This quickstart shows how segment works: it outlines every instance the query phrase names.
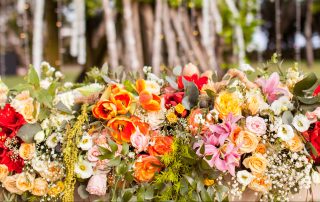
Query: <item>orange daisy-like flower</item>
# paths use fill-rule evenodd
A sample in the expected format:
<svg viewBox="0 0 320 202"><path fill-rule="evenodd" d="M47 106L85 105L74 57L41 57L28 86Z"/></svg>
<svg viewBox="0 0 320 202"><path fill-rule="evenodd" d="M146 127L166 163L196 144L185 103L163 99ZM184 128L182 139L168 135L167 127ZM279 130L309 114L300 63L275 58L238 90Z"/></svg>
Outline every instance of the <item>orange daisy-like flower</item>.
<svg viewBox="0 0 320 202"><path fill-rule="evenodd" d="M99 118L106 120L109 120L117 115L117 108L115 104L114 104L110 101L100 101L93 107L92 112L94 116L94 117Z"/></svg>
<svg viewBox="0 0 320 202"><path fill-rule="evenodd" d="M132 134L136 131L136 128L132 120L128 118L124 117L117 117L110 120L107 125L111 130L110 134L117 143L120 144L124 141L125 142L130 142L130 138Z"/></svg>

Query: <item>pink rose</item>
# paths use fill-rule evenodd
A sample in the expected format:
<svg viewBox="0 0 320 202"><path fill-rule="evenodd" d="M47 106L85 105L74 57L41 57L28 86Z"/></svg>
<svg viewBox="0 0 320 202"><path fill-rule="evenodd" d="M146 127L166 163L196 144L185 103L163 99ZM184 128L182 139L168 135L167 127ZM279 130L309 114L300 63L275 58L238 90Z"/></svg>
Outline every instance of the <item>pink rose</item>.
<svg viewBox="0 0 320 202"><path fill-rule="evenodd" d="M266 124L263 118L256 116L250 116L246 118L246 128L251 132L260 135L262 135L266 133Z"/></svg>
<svg viewBox="0 0 320 202"><path fill-rule="evenodd" d="M311 121L313 123L315 123L318 119L319 117L320 119L320 107L317 107L314 111L310 112L306 112L306 116L310 122Z"/></svg>
<svg viewBox="0 0 320 202"><path fill-rule="evenodd" d="M96 162L94 169L97 170L99 170L101 173L101 171L105 171L106 168L109 162L109 159L103 159L105 160L100 160Z"/></svg>
<svg viewBox="0 0 320 202"><path fill-rule="evenodd" d="M91 194L95 195L102 196L106 194L107 186L107 179L105 174L96 174L91 177L88 183L86 190Z"/></svg>
<svg viewBox="0 0 320 202"><path fill-rule="evenodd" d="M149 139L148 136L143 135L138 129L134 134L131 135L130 140L132 144L132 146L136 148L137 152L138 153L144 151L146 151L148 147L149 143Z"/></svg>
<svg viewBox="0 0 320 202"><path fill-rule="evenodd" d="M91 162L95 162L99 160L98 156L102 154L100 152L98 146L94 145L96 146L93 146L90 150L89 148L88 155L88 160Z"/></svg>
<svg viewBox="0 0 320 202"><path fill-rule="evenodd" d="M183 71L183 76L191 76L195 74L198 75L200 74L198 67L197 67L193 64L192 63L188 63L188 64L184 66Z"/></svg>

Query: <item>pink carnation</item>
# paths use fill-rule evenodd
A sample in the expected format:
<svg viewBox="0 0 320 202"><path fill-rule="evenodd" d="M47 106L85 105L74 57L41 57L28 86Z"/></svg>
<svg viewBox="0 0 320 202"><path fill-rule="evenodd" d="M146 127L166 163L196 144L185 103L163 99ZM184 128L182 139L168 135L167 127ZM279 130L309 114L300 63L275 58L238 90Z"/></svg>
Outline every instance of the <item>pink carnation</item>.
<svg viewBox="0 0 320 202"><path fill-rule="evenodd" d="M91 177L88 183L86 190L91 194L95 195L102 196L106 194L107 186L107 179L105 174L96 174Z"/></svg>
<svg viewBox="0 0 320 202"><path fill-rule="evenodd" d="M246 118L246 128L251 132L260 135L262 135L266 133L266 124L263 118L256 116L250 116Z"/></svg>

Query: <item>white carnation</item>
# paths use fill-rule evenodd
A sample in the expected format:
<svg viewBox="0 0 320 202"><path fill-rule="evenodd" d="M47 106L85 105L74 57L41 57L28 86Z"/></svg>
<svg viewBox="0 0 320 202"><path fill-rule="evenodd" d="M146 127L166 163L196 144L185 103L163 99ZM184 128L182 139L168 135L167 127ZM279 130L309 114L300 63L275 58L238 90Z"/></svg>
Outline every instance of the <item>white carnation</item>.
<svg viewBox="0 0 320 202"><path fill-rule="evenodd" d="M246 186L253 180L254 176L246 170L242 170L242 171L237 172L237 181L241 184L245 186Z"/></svg>
<svg viewBox="0 0 320 202"><path fill-rule="evenodd" d="M289 125L288 124L285 124L281 125L278 129L277 137L278 137L282 140L287 142L287 141L291 140L294 136L294 132L293 128Z"/></svg>
<svg viewBox="0 0 320 202"><path fill-rule="evenodd" d="M304 132L309 129L310 125L310 121L307 118L307 117L301 114L297 115L293 118L293 120L292 125L300 132Z"/></svg>

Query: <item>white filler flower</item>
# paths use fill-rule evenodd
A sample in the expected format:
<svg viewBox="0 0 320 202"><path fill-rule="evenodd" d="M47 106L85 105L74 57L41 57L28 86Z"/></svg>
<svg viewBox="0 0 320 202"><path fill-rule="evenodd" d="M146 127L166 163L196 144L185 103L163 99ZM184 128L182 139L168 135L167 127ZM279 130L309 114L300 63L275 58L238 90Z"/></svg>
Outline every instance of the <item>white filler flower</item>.
<svg viewBox="0 0 320 202"><path fill-rule="evenodd" d="M79 178L84 179L86 179L92 176L93 172L92 166L91 163L85 160L81 160L80 162L76 163L75 168L75 172Z"/></svg>
<svg viewBox="0 0 320 202"><path fill-rule="evenodd" d="M242 170L242 171L237 172L237 181L241 184L245 186L248 186L246 185L250 184L254 177L251 173L246 170Z"/></svg>
<svg viewBox="0 0 320 202"><path fill-rule="evenodd" d="M294 137L294 133L293 129L290 125L286 124L281 125L278 129L278 131L277 135L281 140L286 141L286 142L290 140Z"/></svg>
<svg viewBox="0 0 320 202"><path fill-rule="evenodd" d="M293 125L299 132L303 132L307 131L310 126L310 122L307 118L307 117L301 114L297 115L293 118L292 126Z"/></svg>

